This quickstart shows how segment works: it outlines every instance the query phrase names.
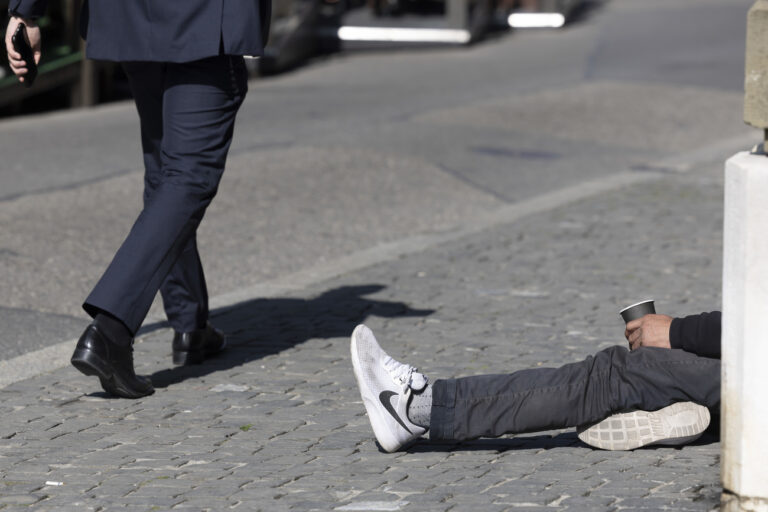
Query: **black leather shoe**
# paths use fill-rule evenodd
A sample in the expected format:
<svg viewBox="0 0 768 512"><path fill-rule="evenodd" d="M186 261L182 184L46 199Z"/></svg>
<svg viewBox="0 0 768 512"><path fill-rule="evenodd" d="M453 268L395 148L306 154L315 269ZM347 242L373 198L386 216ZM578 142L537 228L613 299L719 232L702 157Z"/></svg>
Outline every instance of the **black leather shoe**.
<svg viewBox="0 0 768 512"><path fill-rule="evenodd" d="M179 332L175 332L172 345L173 351L173 363L176 365L186 365L201 364L208 357L223 350L226 345L225 335L219 330L207 323L205 328L183 333Z"/></svg>
<svg viewBox="0 0 768 512"><path fill-rule="evenodd" d="M95 324L90 324L77 343L71 362L79 371L88 376L98 376L104 390L111 394L126 398L138 398L154 394L154 389L149 379L135 375L133 364L133 350L132 346L123 347L112 342Z"/></svg>

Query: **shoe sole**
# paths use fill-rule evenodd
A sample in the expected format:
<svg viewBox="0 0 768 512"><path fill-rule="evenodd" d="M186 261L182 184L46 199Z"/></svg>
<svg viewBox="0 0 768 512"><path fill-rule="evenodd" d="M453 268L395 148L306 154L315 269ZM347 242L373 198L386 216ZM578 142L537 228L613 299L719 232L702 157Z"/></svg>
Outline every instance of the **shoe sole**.
<svg viewBox="0 0 768 512"><path fill-rule="evenodd" d="M147 392L138 392L129 387L125 386L120 380L115 378L115 374L108 369L110 365L91 350L82 349L76 349L71 359L71 364L79 371L87 376L95 376L99 378L102 388L108 393L124 398L135 399L150 395L154 393L154 388Z"/></svg>
<svg viewBox="0 0 768 512"><path fill-rule="evenodd" d="M591 426L581 427L577 430L579 439L591 446L606 450L631 450L649 445L682 445L698 439L710 423L710 413L706 407L690 402L679 402L656 411L632 411L613 415Z"/></svg>
<svg viewBox="0 0 768 512"><path fill-rule="evenodd" d="M360 389L364 405L376 438L379 444L386 452L391 453L405 448L417 440L413 439L403 444L391 435L390 430L382 426L387 424L389 418L380 409L377 399L369 389L365 385L365 381L362 377L362 372L360 365L357 346L358 336L363 329L363 326L359 326L353 331L351 345L351 357L353 365L353 370Z"/></svg>
<svg viewBox="0 0 768 512"><path fill-rule="evenodd" d="M107 379L111 378L111 373L107 369L109 366L107 362L102 359L92 351L87 349L76 349L71 359L71 364L82 373L87 376L96 376L102 379Z"/></svg>

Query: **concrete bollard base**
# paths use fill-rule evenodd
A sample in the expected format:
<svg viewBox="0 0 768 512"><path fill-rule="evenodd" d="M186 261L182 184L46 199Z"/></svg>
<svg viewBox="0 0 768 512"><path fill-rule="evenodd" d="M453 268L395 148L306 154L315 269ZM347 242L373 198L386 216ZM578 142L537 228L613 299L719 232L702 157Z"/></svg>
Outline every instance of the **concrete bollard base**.
<svg viewBox="0 0 768 512"><path fill-rule="evenodd" d="M768 387L768 345L765 341L765 319L768 312L768 157L741 152L726 161L725 177L722 350L722 392L721 419L723 503L735 511L768 511L764 506L768 501L768 403L764 392Z"/></svg>
<svg viewBox="0 0 768 512"><path fill-rule="evenodd" d="M768 499L741 497L726 491L722 493L720 512L768 512Z"/></svg>

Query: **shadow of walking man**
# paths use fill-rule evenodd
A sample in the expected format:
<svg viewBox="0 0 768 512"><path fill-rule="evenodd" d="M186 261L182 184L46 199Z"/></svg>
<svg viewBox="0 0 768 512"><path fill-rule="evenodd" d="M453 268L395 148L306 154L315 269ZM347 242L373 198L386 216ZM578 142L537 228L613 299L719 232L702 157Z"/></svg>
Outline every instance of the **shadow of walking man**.
<svg viewBox="0 0 768 512"><path fill-rule="evenodd" d="M227 334L227 349L217 356L208 360L203 365L179 367L157 371L150 377L155 388L163 388L190 378L199 377L215 372L230 369L283 351L311 339L324 339L349 336L356 325L363 322L371 315L388 318L427 316L435 311L428 309L414 309L405 303L365 298L387 287L376 284L337 287L310 299L288 297L284 298L256 299L217 310L211 311L212 322Z"/></svg>

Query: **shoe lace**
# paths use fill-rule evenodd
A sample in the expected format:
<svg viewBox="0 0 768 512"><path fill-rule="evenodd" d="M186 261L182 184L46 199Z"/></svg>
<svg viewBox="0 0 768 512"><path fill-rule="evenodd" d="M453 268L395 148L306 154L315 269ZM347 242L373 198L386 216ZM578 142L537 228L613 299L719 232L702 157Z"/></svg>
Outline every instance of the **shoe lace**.
<svg viewBox="0 0 768 512"><path fill-rule="evenodd" d="M427 382L427 377L423 374L418 372L416 367L401 363L387 355L382 362L383 366L393 379L397 383L401 386L404 392L409 387L416 390L423 389Z"/></svg>

